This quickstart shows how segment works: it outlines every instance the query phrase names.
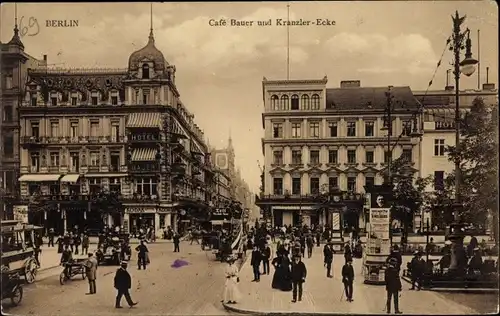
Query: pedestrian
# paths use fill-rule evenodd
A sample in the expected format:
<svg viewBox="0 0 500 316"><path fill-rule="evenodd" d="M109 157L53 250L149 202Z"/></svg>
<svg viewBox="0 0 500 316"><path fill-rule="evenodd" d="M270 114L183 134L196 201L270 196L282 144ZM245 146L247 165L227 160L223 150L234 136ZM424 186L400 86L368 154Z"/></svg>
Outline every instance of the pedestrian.
<svg viewBox="0 0 500 316"><path fill-rule="evenodd" d="M270 273L270 265L269 263L271 255L271 250L269 246L269 244L266 244L264 249L262 251L262 258L263 270L263 274L265 274L269 275Z"/></svg>
<svg viewBox="0 0 500 316"><path fill-rule="evenodd" d="M138 270L141 270L141 265L145 271L146 270L146 266L148 263L148 259L149 255L148 254L149 252L147 247L144 242L144 241L141 240L140 245L137 246L135 250L138 252Z"/></svg>
<svg viewBox="0 0 500 316"><path fill-rule="evenodd" d="M223 297L223 301L225 301L229 304L236 304L238 299L239 299L240 295L237 285L239 282L238 268L234 263L236 260L236 256L232 255L227 259L228 265L225 270L225 275L226 279L225 284Z"/></svg>
<svg viewBox="0 0 500 316"><path fill-rule="evenodd" d="M390 254L386 260L387 265L389 261L392 258L396 259L397 263L396 268L397 266L397 268L399 272L402 262L402 256L399 249L398 245L394 245L391 250Z"/></svg>
<svg viewBox="0 0 500 316"><path fill-rule="evenodd" d="M37 243L35 243L34 248L34 256L36 263L38 266L39 267L41 266L40 257L42 250L39 244Z"/></svg>
<svg viewBox="0 0 500 316"><path fill-rule="evenodd" d="M423 275L422 265L420 261L420 254L419 250L414 252L414 256L412 259L410 263L411 271L411 282L412 286L409 290L415 290L415 285L418 284L417 286L417 290L420 290L422 282L422 273Z"/></svg>
<svg viewBox="0 0 500 316"><path fill-rule="evenodd" d="M96 293L96 277L98 265L97 259L93 256L93 253L88 253L88 258L86 264L86 273L89 284L89 290L88 295L91 295Z"/></svg>
<svg viewBox="0 0 500 316"><path fill-rule="evenodd" d="M300 249L302 257L304 258L305 257L306 243L306 238L305 233L301 233L301 236L299 240L300 241L301 249Z"/></svg>
<svg viewBox="0 0 500 316"><path fill-rule="evenodd" d="M72 253L69 247L70 246L65 246L65 248L61 255L60 264L64 266L64 270L63 270L66 277L68 280L70 277L71 263L73 262L73 258Z"/></svg>
<svg viewBox="0 0 500 316"><path fill-rule="evenodd" d="M48 234L48 247L54 247L54 241L55 233L53 228L50 228Z"/></svg>
<svg viewBox="0 0 500 316"><path fill-rule="evenodd" d="M346 262L342 269L342 281L343 279L344 288L346 296L348 302L352 302L353 291L354 271L352 264L352 258L351 258L346 261Z"/></svg>
<svg viewBox="0 0 500 316"><path fill-rule="evenodd" d="M70 232L68 236L68 240L70 249L73 254L74 252L74 244L75 240L72 232Z"/></svg>
<svg viewBox="0 0 500 316"><path fill-rule="evenodd" d="M180 243L180 236L176 231L173 236L174 252L180 252L180 247L179 249Z"/></svg>
<svg viewBox="0 0 500 316"><path fill-rule="evenodd" d="M262 259L262 255L257 246L255 244L253 251L252 252L250 265L251 264L253 268L254 279L251 281L253 282L260 282L260 264Z"/></svg>
<svg viewBox="0 0 500 316"><path fill-rule="evenodd" d="M345 246L344 250L344 254L345 262L346 264L350 259L352 262L353 257L352 256L352 251L350 245L347 243Z"/></svg>
<svg viewBox="0 0 500 316"><path fill-rule="evenodd" d="M57 253L62 253L64 250L64 238L62 236L58 236L57 241L56 239L57 249Z"/></svg>
<svg viewBox="0 0 500 316"><path fill-rule="evenodd" d="M75 254L76 255L80 254L79 253L79 246L80 246L82 242L81 237L79 234L75 234L74 238Z"/></svg>
<svg viewBox="0 0 500 316"><path fill-rule="evenodd" d="M90 242L89 237L87 234L84 234L82 240L82 254L88 254L88 250Z"/></svg>
<svg viewBox="0 0 500 316"><path fill-rule="evenodd" d="M115 304L115 308L122 308L121 303L122 296L124 296L127 302L130 307L136 306L138 302L133 302L131 297L129 291L131 287L131 277L127 269L127 262L122 260L121 266L116 272L114 279L114 286L117 291L116 301Z"/></svg>
<svg viewBox="0 0 500 316"><path fill-rule="evenodd" d="M321 231L319 227L317 228L316 229L316 246L319 247L320 247L321 235Z"/></svg>
<svg viewBox="0 0 500 316"><path fill-rule="evenodd" d="M312 257L312 253L314 245L314 240L311 233L309 234L308 235L306 241L307 250L308 258L310 258Z"/></svg>
<svg viewBox="0 0 500 316"><path fill-rule="evenodd" d="M396 314L403 314L399 309L399 293L402 289L401 281L399 275L399 271L397 268L397 259L391 258L389 261L388 266L385 273L385 279L387 296L386 309L387 314L391 314L391 304L392 296L394 299L394 308Z"/></svg>
<svg viewBox="0 0 500 316"><path fill-rule="evenodd" d="M301 260L300 254L294 256L291 268L292 290L293 297L292 301L294 304L297 300L297 290L298 292L298 301L301 301L302 297L303 289L303 283L305 282L307 274L307 270L305 264Z"/></svg>
<svg viewBox="0 0 500 316"><path fill-rule="evenodd" d="M333 251L332 242L330 239L326 245L325 245L323 250L324 258L324 266L326 267L327 273L327 277L329 278L333 278L331 271L333 259L334 252Z"/></svg>

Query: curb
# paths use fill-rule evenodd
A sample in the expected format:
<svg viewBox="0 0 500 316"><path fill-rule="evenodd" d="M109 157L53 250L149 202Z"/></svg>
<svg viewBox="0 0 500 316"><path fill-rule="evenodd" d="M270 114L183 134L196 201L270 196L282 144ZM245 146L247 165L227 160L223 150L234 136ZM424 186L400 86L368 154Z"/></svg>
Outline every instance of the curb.
<svg viewBox="0 0 500 316"><path fill-rule="evenodd" d="M436 287L434 288L422 288L421 291L427 291L441 293L452 293L473 294L498 294L499 290L498 288L442 288ZM411 284L411 279L405 276L401 277L401 279Z"/></svg>
<svg viewBox="0 0 500 316"><path fill-rule="evenodd" d="M323 312L313 312L291 311L265 311L247 310L235 307L234 305L230 305L223 303L222 304L226 311L240 314L253 315L277 315L281 316L292 315L317 315L330 316L345 315L345 313ZM365 314L361 314L351 313L348 315L367 315Z"/></svg>

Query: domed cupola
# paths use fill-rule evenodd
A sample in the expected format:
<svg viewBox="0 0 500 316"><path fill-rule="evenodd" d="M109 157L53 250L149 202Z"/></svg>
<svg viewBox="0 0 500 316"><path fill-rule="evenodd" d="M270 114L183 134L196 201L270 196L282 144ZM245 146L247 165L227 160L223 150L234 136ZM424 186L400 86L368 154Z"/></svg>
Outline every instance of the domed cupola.
<svg viewBox="0 0 500 316"><path fill-rule="evenodd" d="M143 48L131 54L129 61L129 71L137 71L141 67L141 63L145 60L154 63L154 71L164 71L168 64L163 55L161 51L156 48L153 33L153 29L150 30L149 39L147 45Z"/></svg>

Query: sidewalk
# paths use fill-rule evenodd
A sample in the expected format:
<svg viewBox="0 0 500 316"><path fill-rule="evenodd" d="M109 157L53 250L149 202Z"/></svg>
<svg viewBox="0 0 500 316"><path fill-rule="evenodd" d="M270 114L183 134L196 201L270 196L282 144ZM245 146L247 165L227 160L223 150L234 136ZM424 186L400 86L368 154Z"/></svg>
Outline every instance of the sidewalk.
<svg viewBox="0 0 500 316"><path fill-rule="evenodd" d="M353 265L356 274L355 278L353 303L346 302L340 273L344 260L343 255L335 255L332 271L335 278L326 278L326 271L323 265L322 248L315 248L311 259L303 259L308 271L302 301L291 304L292 292L283 292L271 288L272 275L262 275L260 283L252 282L253 272L248 259L240 270L240 280L239 289L242 296L237 305L223 305L228 310L239 313L263 315L276 314L297 314L301 313L314 314L385 314L385 308L386 294L384 286L364 285L361 271L361 259L355 259ZM406 314L428 315L433 314L476 314L476 311L458 304L449 302L435 293L427 291L408 291L409 286L403 281L403 290L400 300L400 308Z"/></svg>

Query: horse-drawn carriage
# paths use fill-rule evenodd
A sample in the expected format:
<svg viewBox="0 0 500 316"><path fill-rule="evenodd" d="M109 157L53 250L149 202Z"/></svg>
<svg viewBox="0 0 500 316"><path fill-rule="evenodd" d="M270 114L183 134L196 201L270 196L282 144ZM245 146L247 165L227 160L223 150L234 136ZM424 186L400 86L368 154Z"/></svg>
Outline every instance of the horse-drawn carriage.
<svg viewBox="0 0 500 316"><path fill-rule="evenodd" d="M1 221L1 241L2 253L1 257L2 265L6 267L5 271L16 272L25 279L26 283L34 283L37 273L39 267L35 259L34 253L35 235L35 231L43 229L43 228L28 224L24 224L16 220L8 220L4 221Z"/></svg>

